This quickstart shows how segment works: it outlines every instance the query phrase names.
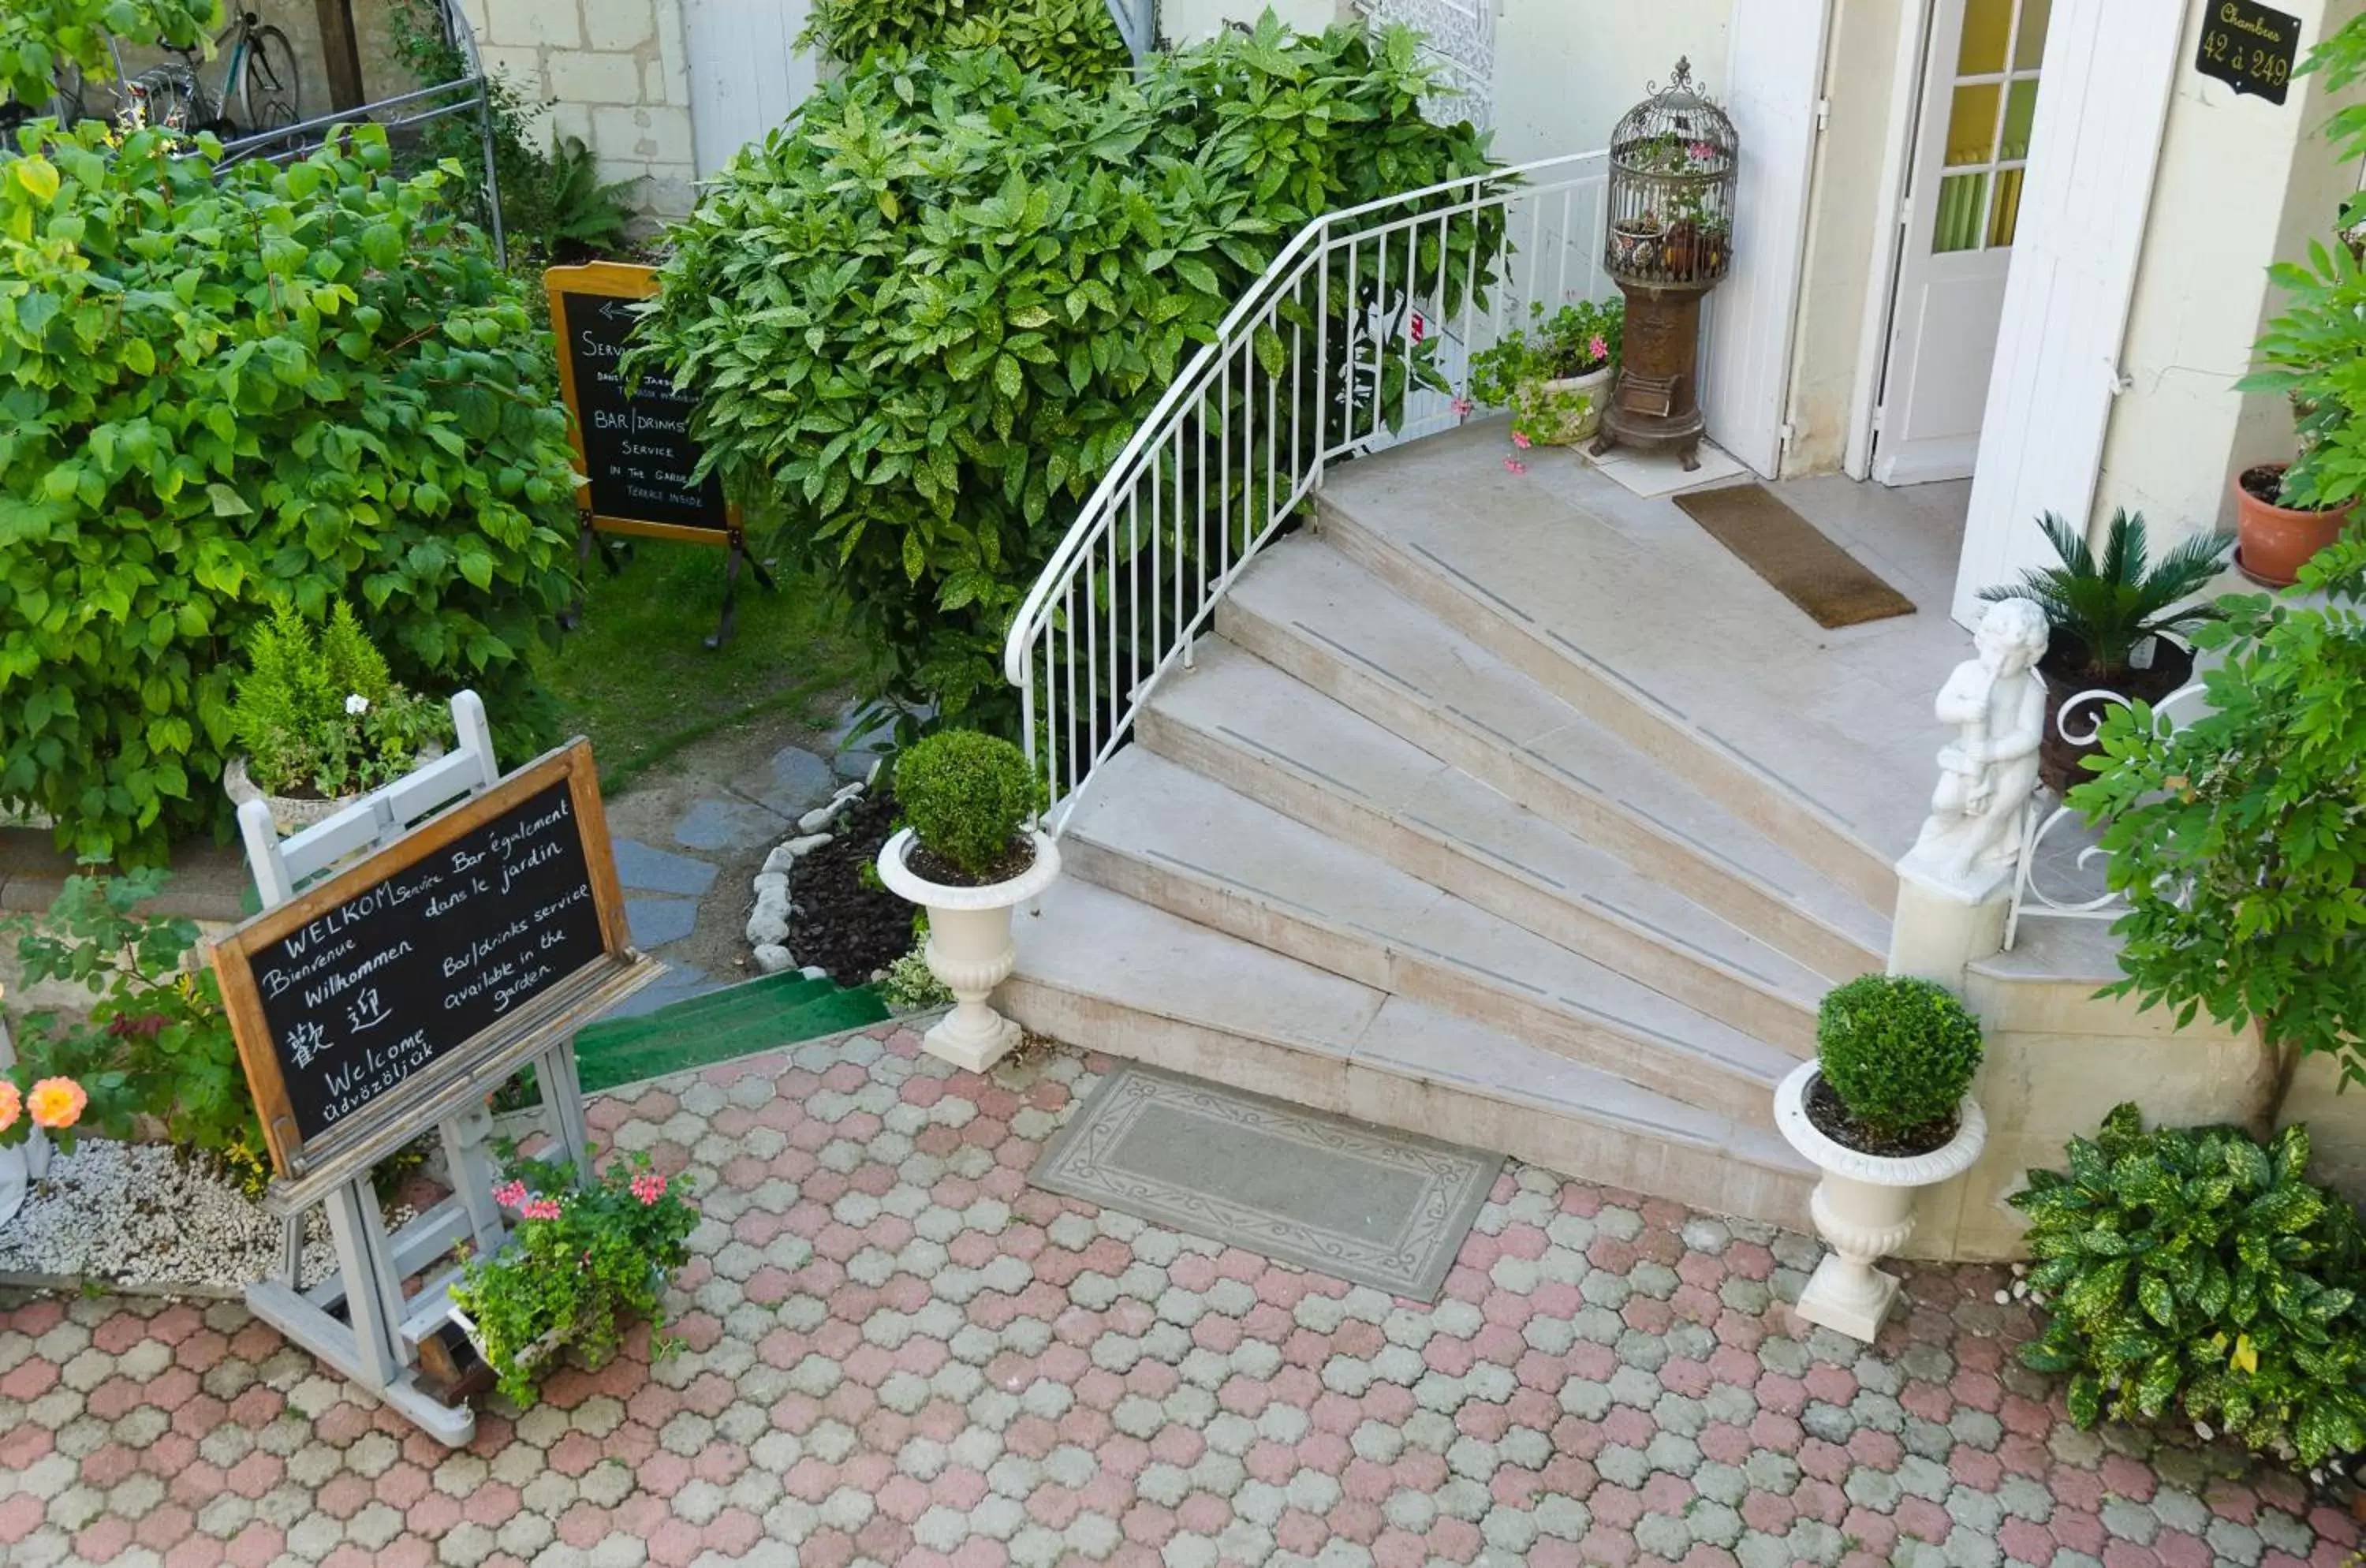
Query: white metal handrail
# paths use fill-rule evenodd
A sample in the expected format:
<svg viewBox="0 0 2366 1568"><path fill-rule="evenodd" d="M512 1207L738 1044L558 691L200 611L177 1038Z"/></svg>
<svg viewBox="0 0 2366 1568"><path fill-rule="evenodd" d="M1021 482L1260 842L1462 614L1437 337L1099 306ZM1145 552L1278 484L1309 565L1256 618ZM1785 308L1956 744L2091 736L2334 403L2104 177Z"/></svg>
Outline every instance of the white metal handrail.
<svg viewBox="0 0 2366 1568"><path fill-rule="evenodd" d="M1006 639L1005 677L1021 692L1025 746L1053 802L1047 830L1059 833L1078 794L1125 739L1157 682L1191 658L1191 645L1244 568L1338 460L1452 428L1470 412L1470 358L1531 315L1609 292L1601 265L1607 154L1595 151L1500 169L1335 211L1311 221L1292 238L1162 395L1085 503L1023 603Z"/></svg>
<svg viewBox="0 0 2366 1568"><path fill-rule="evenodd" d="M2050 812L2042 809L2050 792L2040 786L2028 807L2003 942L2008 952L2015 946L2021 922L2027 917L2113 921L2132 908L2125 894L2113 890L2049 888L2040 884L2039 856L2059 829L2074 832L2087 822L2083 815L2067 803L2057 803ZM2073 746L2088 746L2099 739L2110 709L2134 707L2129 697L2104 687L2079 692L2063 703L2056 720L2057 732ZM2173 731L2181 722L2178 709L2205 694L2204 683L2196 681L2171 692L2152 705L2155 723L2164 733ZM2070 868L2089 874L2110 857L2100 844L2089 843L2078 849ZM2090 716L2079 728L2082 713Z"/></svg>

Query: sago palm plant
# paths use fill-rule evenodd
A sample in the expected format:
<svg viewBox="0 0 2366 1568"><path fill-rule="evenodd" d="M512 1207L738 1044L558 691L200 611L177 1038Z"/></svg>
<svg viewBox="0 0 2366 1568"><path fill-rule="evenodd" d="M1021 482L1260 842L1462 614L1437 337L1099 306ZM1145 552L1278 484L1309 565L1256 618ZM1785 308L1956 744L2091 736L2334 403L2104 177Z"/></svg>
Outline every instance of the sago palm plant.
<svg viewBox="0 0 2366 1568"><path fill-rule="evenodd" d="M2080 677L2106 683L2129 672L2135 649L2155 635L2178 634L2221 616L2214 604L2178 604L2208 585L2219 572L2232 540L2208 534L2186 540L2151 565L2144 517L2122 508L2114 511L2100 561L2083 536L2055 512L2043 513L2036 520L2060 559L2058 567L2027 569L2019 583L1992 586L1978 595L1989 603L2017 596L2034 600L2044 609L2056 640L2076 639L2086 656Z"/></svg>

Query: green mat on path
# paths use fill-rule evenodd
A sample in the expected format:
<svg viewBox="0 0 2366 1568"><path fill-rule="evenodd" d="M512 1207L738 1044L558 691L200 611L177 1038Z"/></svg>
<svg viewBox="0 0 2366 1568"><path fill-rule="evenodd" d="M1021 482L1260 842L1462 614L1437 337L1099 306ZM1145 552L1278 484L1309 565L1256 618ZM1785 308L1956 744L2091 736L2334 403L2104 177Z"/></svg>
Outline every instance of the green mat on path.
<svg viewBox="0 0 2366 1568"><path fill-rule="evenodd" d="M842 988L832 981L785 972L685 999L641 1015L594 1023L577 1032L575 1043L581 1087L587 1093L697 1067L883 1021L891 1014L871 987Z"/></svg>

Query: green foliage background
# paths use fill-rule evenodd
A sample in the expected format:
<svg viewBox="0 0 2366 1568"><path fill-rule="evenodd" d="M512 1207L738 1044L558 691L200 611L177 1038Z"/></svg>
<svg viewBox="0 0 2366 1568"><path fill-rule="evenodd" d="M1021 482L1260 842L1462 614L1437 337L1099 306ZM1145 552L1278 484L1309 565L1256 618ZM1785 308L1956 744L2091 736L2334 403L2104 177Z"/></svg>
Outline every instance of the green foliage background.
<svg viewBox="0 0 2366 1568"><path fill-rule="evenodd" d="M51 98L59 72L70 66L92 76L112 74L112 62L106 41L110 32L125 43L194 48L220 24L219 0L8 0L0 6L0 96L12 96L22 105L41 106Z"/></svg>
<svg viewBox="0 0 2366 1568"><path fill-rule="evenodd" d="M818 47L843 62L859 63L873 54L925 54L997 47L1006 51L1023 71L1070 87L1102 87L1131 70L1132 61L1104 0L817 0L800 44Z"/></svg>
<svg viewBox="0 0 2366 1568"><path fill-rule="evenodd" d="M2357 1216L2346 1200L2305 1179L2311 1146L2304 1128L2287 1127L2264 1147L2234 1127L2144 1130L2135 1105L2112 1111L2095 1138L2069 1142L2067 1171L2031 1170L2027 1188L2008 1200L2032 1221L2026 1238L2034 1260L2025 1288L2049 1314L2041 1335L2019 1352L2025 1366L2067 1377L2068 1412L2082 1428L2101 1419L2148 1420L2180 1414L2188 1421L2214 1423L2252 1449L2307 1466L2366 1447L2366 1314L2358 1299L2362 1246Z"/></svg>
<svg viewBox="0 0 2366 1568"><path fill-rule="evenodd" d="M657 364L702 393L694 431L735 492L783 504L775 548L839 593L850 627L884 655L885 694L1015 736L1018 705L998 668L1004 630L1076 510L1186 360L1298 228L1317 213L1487 169L1483 138L1470 126L1433 127L1418 107L1428 81L1407 31L1290 36L1268 17L1254 36L1229 33L1100 91L1076 91L1028 73L995 49L920 60L882 56L820 89L790 125L740 153L674 240L635 365ZM1386 307L1385 284L1331 289L1334 312ZM1425 232L1424 277L1436 268L1436 240ZM1467 270L1458 260L1442 269L1459 289ZM1259 356L1278 378L1281 343Z"/></svg>
<svg viewBox="0 0 2366 1568"><path fill-rule="evenodd" d="M341 146L280 168L256 160L218 171L209 144L187 157L151 132L109 148L96 124L71 134L27 130L24 154L0 164L0 803L53 817L62 848L128 862L160 859L171 835L212 828L227 810L220 793L236 649L272 603L286 598L316 618L340 595L353 602L404 684L435 696L472 684L500 711L525 712L528 658L571 592L572 479L549 345L530 321L519 281L501 273L442 198L444 174L395 178L383 130L361 126Z"/></svg>

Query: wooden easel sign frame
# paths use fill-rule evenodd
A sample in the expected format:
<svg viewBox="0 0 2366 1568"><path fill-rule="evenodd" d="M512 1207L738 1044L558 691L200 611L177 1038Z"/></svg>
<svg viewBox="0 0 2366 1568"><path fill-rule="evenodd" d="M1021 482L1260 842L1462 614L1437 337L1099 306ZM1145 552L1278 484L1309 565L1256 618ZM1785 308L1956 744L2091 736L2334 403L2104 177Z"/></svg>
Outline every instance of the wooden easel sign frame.
<svg viewBox="0 0 2366 1568"><path fill-rule="evenodd" d="M214 966L277 1172L306 1190L384 1156L468 1098L479 1071L516 1055L636 967L590 745L577 739L421 825L348 870L250 919L213 946ZM526 878L567 876L546 892ZM445 939L422 946L426 929Z"/></svg>
<svg viewBox="0 0 2366 1568"><path fill-rule="evenodd" d="M761 562L747 555L741 514L712 477L693 489L683 483L699 458L687 429L692 400L667 384L648 380L628 398L614 369L634 318L625 306L657 294L655 269L642 265L596 262L546 269L544 276L577 470L584 479L579 493L580 556L588 558L592 533L603 532L727 547L726 591L720 623L706 646L718 648L732 630L738 572L743 559L767 590L775 585Z"/></svg>

